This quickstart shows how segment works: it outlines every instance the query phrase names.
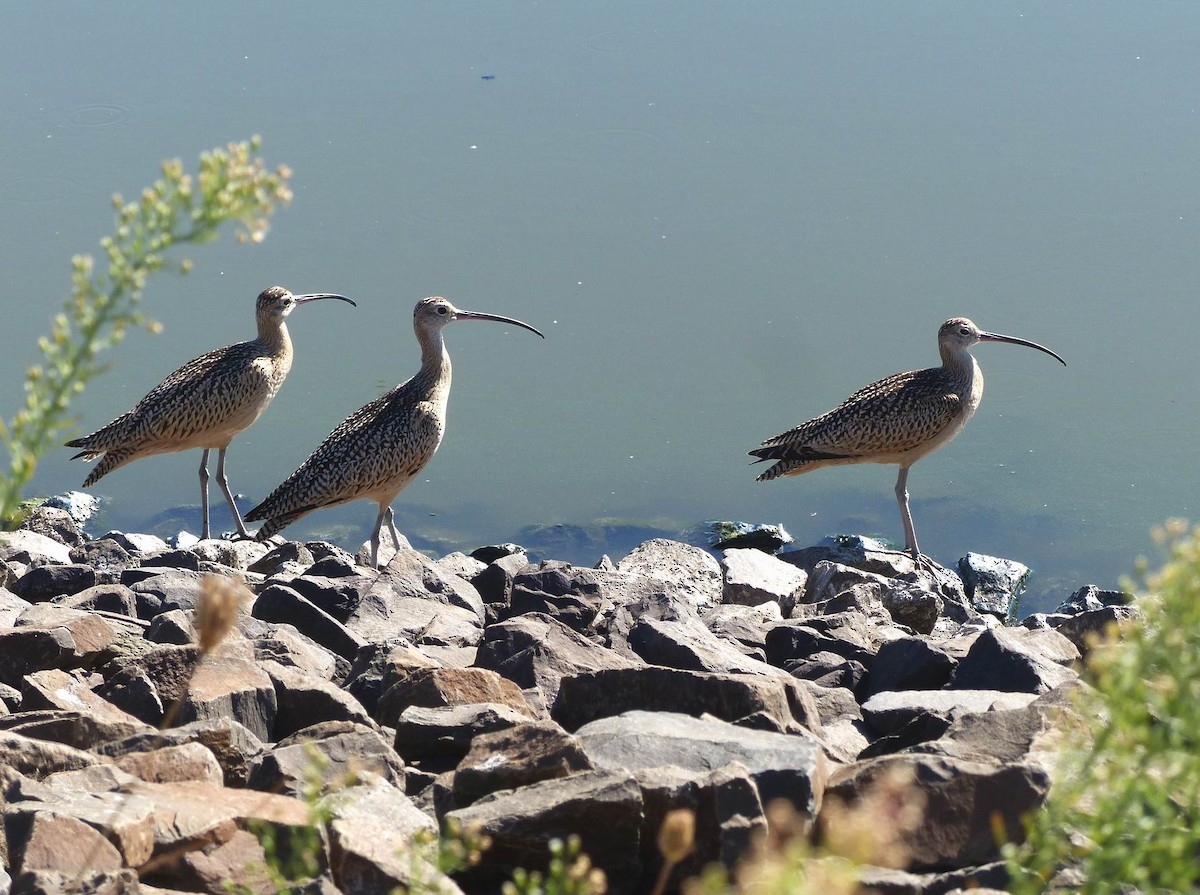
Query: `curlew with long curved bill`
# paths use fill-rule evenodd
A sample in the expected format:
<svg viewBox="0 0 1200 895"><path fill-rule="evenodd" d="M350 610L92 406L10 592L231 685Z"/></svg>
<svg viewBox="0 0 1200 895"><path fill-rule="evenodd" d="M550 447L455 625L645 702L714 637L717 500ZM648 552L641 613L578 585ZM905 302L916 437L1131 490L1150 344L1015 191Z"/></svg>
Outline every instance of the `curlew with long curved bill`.
<svg viewBox="0 0 1200 895"><path fill-rule="evenodd" d="M90 435L66 443L67 447L83 448L70 459L100 459L82 485L87 488L111 471L142 457L202 447L200 474L203 539L210 537L207 466L210 449L218 449L217 482L231 510L240 537L251 538L236 507L225 472L226 451L233 438L256 421L279 390L293 363L293 348L284 320L297 306L316 300L335 299L356 304L344 296L327 293L294 295L282 286L272 286L261 292L256 301L257 338L216 349L194 359L169 375L127 412Z"/></svg>
<svg viewBox="0 0 1200 895"><path fill-rule="evenodd" d="M377 566L382 526L387 524L395 546L401 545L391 504L433 456L443 439L452 368L441 330L452 321L487 320L518 326L545 338L539 330L516 319L492 314L460 310L443 297L422 298L414 308L413 326L421 351L421 369L411 378L353 413L332 431L312 453L281 485L246 515L247 521L264 521L255 537L264 540L312 511L361 499L372 500L379 508L371 538L371 564Z"/></svg>
<svg viewBox="0 0 1200 895"><path fill-rule="evenodd" d="M942 366L896 374L877 381L854 393L837 408L763 442L761 447L748 453L759 461L777 461L756 479L762 482L782 476L797 475L826 466L865 463L898 464L899 470L895 491L904 527L906 548L916 560L921 556L910 511L906 484L909 469L916 461L952 440L972 417L982 398L984 383L982 372L968 349L980 342L1001 342L1025 346L1047 353L1065 365L1065 361L1048 347L1023 339L982 331L969 319L958 317L946 321L937 332Z"/></svg>

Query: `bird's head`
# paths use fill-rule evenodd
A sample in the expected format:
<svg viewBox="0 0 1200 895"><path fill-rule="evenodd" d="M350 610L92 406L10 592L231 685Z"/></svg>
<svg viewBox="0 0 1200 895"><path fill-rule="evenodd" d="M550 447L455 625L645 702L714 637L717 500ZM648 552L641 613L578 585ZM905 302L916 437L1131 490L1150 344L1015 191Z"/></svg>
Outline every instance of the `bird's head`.
<svg viewBox="0 0 1200 895"><path fill-rule="evenodd" d="M457 308L448 299L438 296L422 298L414 307L414 327L417 332L436 332L451 321L472 320L489 320L513 325L524 328L544 337L542 333L533 327L516 319L487 313L462 310Z"/></svg>
<svg viewBox="0 0 1200 895"><path fill-rule="evenodd" d="M963 317L954 317L941 324L938 335L939 346L942 350L943 357L957 354L980 342L1000 342L1025 346L1044 352L1058 360L1065 366L1065 361L1051 349L1034 342L1019 338L981 330L970 319Z"/></svg>
<svg viewBox="0 0 1200 895"><path fill-rule="evenodd" d="M337 299L356 305L351 299L337 294L321 293L295 295L282 286L271 286L259 293L256 304L256 316L261 321L267 321L277 324L282 322L297 306L314 300Z"/></svg>

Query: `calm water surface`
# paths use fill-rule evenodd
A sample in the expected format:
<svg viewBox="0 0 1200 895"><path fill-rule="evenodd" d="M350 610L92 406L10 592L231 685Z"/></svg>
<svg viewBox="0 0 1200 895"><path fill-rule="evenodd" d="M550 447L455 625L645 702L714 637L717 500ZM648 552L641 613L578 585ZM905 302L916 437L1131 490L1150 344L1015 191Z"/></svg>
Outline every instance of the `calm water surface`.
<svg viewBox="0 0 1200 895"><path fill-rule="evenodd" d="M546 331L546 342L511 327L463 323L446 335L456 368L448 434L438 456L396 504L399 525L417 542L445 550L531 536L527 525L626 523L675 533L711 517L783 522L800 543L845 530L901 537L891 467L845 467L757 485L744 452L884 374L936 363L935 329L952 314L1054 347L1070 365L1009 345L977 348L989 385L978 415L956 442L915 466L909 482L922 546L947 564L969 550L1015 557L1034 567L1033 594L1049 603L1086 581L1111 585L1151 548L1147 530L1168 516L1194 514L1200 202L1197 185L1200 8L1178 4L519 3L207 4L188 8L133 2L20 5L1 34L0 253L6 280L0 345L0 397L9 414L21 399L20 375L68 288L68 260L111 230L110 193L133 194L156 175L158 162L259 133L267 160L294 167L296 197L261 248L224 240L196 250L194 275L153 279L144 309L167 326L162 337L134 332L111 358L113 369L76 403L84 432L106 423L187 358L253 334L252 299L266 285L350 294L360 307L315 303L290 318L297 363L275 404L229 451L231 484L253 502L267 493L348 413L417 369L410 309L423 294L445 294L462 307L516 316ZM95 491L109 500L97 527L196 529L198 513L161 514L196 501L198 452L144 460L106 477ZM366 535L375 511L362 503L316 514L287 530L295 538L320 530L353 547ZM87 471L63 449L39 467L36 492L77 488ZM579 562L630 547L618 534L558 550Z"/></svg>

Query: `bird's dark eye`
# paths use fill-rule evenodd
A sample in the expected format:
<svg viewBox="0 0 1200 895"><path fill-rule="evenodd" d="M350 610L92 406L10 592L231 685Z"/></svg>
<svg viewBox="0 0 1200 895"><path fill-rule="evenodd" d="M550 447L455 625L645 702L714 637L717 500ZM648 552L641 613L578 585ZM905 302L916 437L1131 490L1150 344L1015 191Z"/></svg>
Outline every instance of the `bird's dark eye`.
<svg viewBox="0 0 1200 895"><path fill-rule="evenodd" d="M965 336L970 335L970 330L965 326L960 328L960 334Z"/></svg>
<svg viewBox="0 0 1200 895"><path fill-rule="evenodd" d="M444 316L447 312L447 308L444 306L439 306L437 309L437 313Z"/></svg>

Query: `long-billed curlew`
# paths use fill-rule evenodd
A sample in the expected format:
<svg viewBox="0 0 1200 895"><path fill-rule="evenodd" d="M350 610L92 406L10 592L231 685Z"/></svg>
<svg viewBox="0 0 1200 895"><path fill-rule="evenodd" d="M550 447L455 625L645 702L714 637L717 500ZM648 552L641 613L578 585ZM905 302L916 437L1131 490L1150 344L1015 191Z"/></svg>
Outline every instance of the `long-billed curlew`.
<svg viewBox="0 0 1200 895"><path fill-rule="evenodd" d="M82 485L89 487L109 472L142 457L203 447L199 472L202 503L202 538L210 537L207 463L211 448L218 449L217 481L232 512L239 536L251 538L238 511L225 474L225 452L235 436L256 421L274 397L292 366L293 348L284 320L300 304L323 299L336 299L356 304L344 296L325 293L295 295L279 285L262 290L256 301L257 338L220 348L194 359L165 378L130 410L90 435L65 443L69 447L84 449L70 459L101 459Z"/></svg>
<svg viewBox="0 0 1200 895"><path fill-rule="evenodd" d="M418 302L414 310L414 328L421 350L422 364L415 376L359 409L338 425L301 465L262 502L246 515L247 521L264 521L256 537L262 541L313 510L367 498L376 503L380 509L371 535L371 565L376 567L382 527L386 519L395 546L400 544L391 505L400 492L432 458L443 438L451 379L451 364L441 330L455 320L490 320L519 326L542 336L542 332L518 320L497 315L459 310L443 297L427 297Z"/></svg>
<svg viewBox="0 0 1200 895"><path fill-rule="evenodd" d="M918 460L956 437L980 404L984 386L983 374L968 349L980 342L1003 342L1026 346L1049 354L1065 365L1065 361L1052 350L1031 341L982 331L969 319L958 317L946 321L938 331L938 344L943 366L892 375L869 385L853 394L837 408L763 442L761 447L748 453L760 460L778 461L757 478L763 481L828 466L861 463L899 464L899 473L895 490L905 531L905 546L916 560L920 555L909 505L906 484L909 468Z"/></svg>

